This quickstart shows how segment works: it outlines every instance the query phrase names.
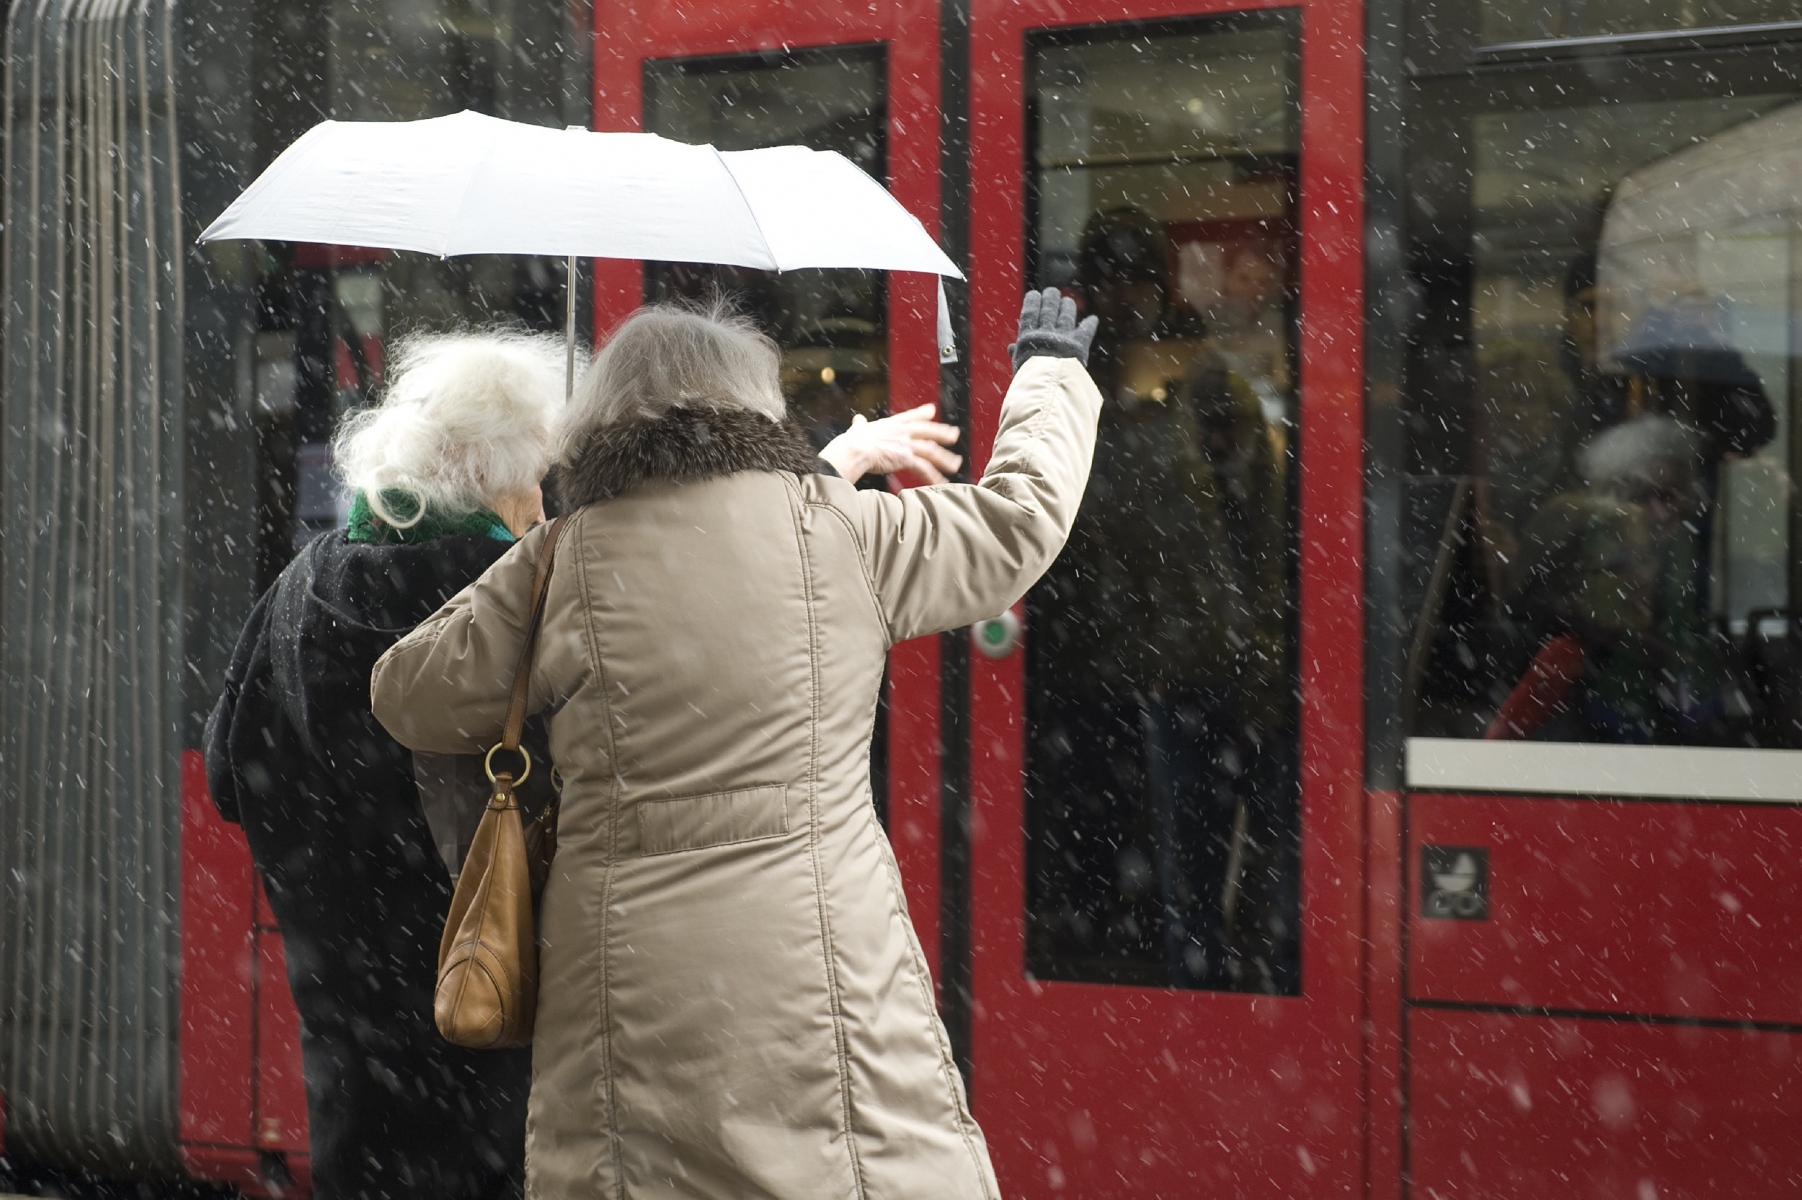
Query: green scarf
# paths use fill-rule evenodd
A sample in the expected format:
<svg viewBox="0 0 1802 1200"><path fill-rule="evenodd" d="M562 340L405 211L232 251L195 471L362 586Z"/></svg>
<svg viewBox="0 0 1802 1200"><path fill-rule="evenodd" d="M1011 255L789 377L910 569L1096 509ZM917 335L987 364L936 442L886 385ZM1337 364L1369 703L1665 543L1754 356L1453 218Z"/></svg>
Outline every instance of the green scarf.
<svg viewBox="0 0 1802 1200"><path fill-rule="evenodd" d="M510 543L517 540L495 513L485 509L463 514L451 515L427 509L417 522L405 528L392 527L376 515L363 491L354 492L347 528L347 539L352 542L380 544L419 544L447 536L486 536ZM404 516L418 509L419 500L405 490L387 489L382 492L383 505L390 511Z"/></svg>

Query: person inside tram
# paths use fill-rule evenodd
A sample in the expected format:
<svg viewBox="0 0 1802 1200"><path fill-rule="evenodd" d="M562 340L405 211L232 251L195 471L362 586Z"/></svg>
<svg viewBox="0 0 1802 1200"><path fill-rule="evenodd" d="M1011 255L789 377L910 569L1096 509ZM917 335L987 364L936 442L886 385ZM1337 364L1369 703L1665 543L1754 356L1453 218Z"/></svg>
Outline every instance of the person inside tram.
<svg viewBox="0 0 1802 1200"><path fill-rule="evenodd" d="M375 661L397 640L501 558L544 514L541 488L566 385L561 339L492 332L413 339L399 346L381 404L346 418L333 441L337 468L353 495L347 527L315 536L258 602L244 628L205 734L210 793L225 819L241 824L284 939L290 985L299 1012L315 1194L322 1200L514 1196L522 1189L529 1052L459 1049L442 1040L432 1018L437 953L451 899L450 862L474 828L455 813L427 813L417 783L440 766L410 753L383 730L371 712L368 683ZM827 446L813 467L854 481L865 471L910 470L934 476L959 465L947 446L958 434L922 409L852 429ZM546 752L541 728L527 743Z"/></svg>
<svg viewBox="0 0 1802 1200"><path fill-rule="evenodd" d="M884 663L895 642L961 626L1008 608L1060 552L1084 492L1101 398L1083 367L1096 321L1076 322L1075 304L1050 289L1027 296L1010 356L1017 370L981 482L867 491L810 471L813 451L783 400L777 346L744 320L719 312L653 304L626 320L584 374L559 429L560 489L573 510L558 529L527 710L546 713L563 785L557 853L542 900L528 1171L533 1195L803 1196L990 1197L999 1194L981 1131L971 1117L901 898L894 859L871 802L869 754ZM384 654L369 677L373 709L386 731L419 753L478 754L499 736L546 530L505 551L487 572Z"/></svg>
<svg viewBox="0 0 1802 1200"><path fill-rule="evenodd" d="M1526 525L1507 607L1532 656L1490 721L1484 736L1500 740L1533 736L1584 741L1718 743L1735 741L1750 701L1733 668L1734 654L1713 617L1721 472L1726 464L1754 453L1775 435L1775 415L1761 381L1737 351L1709 332L1693 304L1656 307L1636 321L1617 356L1623 383L1598 394L1621 397L1623 417L1584 442L1577 454L1582 485L1547 500Z"/></svg>
<svg viewBox="0 0 1802 1200"><path fill-rule="evenodd" d="M1185 925L1218 927L1226 977L1233 986L1280 992L1293 981L1294 964L1282 948L1296 918L1295 816L1287 784L1294 767L1289 688L1292 672L1287 596L1286 485L1281 434L1269 416L1276 398L1270 379L1257 373L1251 353L1235 353L1230 340L1218 350L1210 333L1207 347L1187 371L1178 394L1195 418L1201 461L1186 474L1192 488L1208 487L1214 517L1210 555L1215 571L1232 584L1221 600L1235 607L1238 620L1231 667L1236 683L1229 705L1212 719L1222 732L1212 762L1217 802L1199 807L1202 822L1171 841L1208 847L1212 855L1192 855L1166 904L1186 915Z"/></svg>
<svg viewBox="0 0 1802 1200"><path fill-rule="evenodd" d="M1092 216L1082 236L1077 266L1087 309L1104 320L1090 363L1104 403L1089 490L1065 551L1030 598L1037 753L1055 758L1055 769L1041 770L1035 803L1056 814L1060 837L1056 924L1033 931L1064 958L1150 960L1177 986L1282 987L1266 962L1255 980L1246 969L1244 950L1284 919L1239 903L1250 891L1275 896L1281 885L1264 886L1280 868L1256 856L1280 854L1271 814L1242 811L1271 768L1261 749L1278 733L1285 705L1284 504L1280 463L1258 387L1206 341L1204 324L1191 305L1171 302L1168 238L1162 226L1140 209L1122 206Z"/></svg>
<svg viewBox="0 0 1802 1200"><path fill-rule="evenodd" d="M543 515L540 486L564 386L563 349L559 340L497 333L417 339L398 349L383 402L346 420L335 437L337 466L354 494L348 527L315 536L253 608L205 732L209 789L223 817L241 824L284 939L289 982L299 1012L315 1194L323 1200L406 1195L473 1198L520 1195L530 1057L525 1051L472 1052L442 1041L431 1018L436 954L452 890L417 793L411 756L377 726L368 704L367 673L386 648L493 563Z"/></svg>

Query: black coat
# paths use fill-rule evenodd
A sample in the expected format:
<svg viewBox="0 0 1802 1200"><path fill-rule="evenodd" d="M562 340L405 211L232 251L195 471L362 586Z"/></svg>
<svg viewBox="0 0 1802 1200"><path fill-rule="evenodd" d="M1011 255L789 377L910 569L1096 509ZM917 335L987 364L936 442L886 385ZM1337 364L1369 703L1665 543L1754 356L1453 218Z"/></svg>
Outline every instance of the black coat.
<svg viewBox="0 0 1802 1200"><path fill-rule="evenodd" d="M224 818L241 823L285 940L288 975L301 1020L313 1174L318 1200L394 1197L471 1198L518 1194L523 1174L525 1105L530 1083L530 1051L469 1051L443 1042L431 1017L437 950L452 891L417 798L410 754L379 727L370 710L369 677L378 656L498 559L508 546L495 538L455 536L413 546L356 544L334 531L312 540L253 609L233 657L225 689L205 729L211 793Z"/></svg>

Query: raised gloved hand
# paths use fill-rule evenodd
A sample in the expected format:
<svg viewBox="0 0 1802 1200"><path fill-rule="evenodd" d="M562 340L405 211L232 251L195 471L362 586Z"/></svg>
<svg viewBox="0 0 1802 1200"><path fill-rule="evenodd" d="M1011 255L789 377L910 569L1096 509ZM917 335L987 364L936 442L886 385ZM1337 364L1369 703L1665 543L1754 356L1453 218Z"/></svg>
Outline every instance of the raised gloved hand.
<svg viewBox="0 0 1802 1200"><path fill-rule="evenodd" d="M1061 296L1056 288L1048 287L1041 292L1028 290L1024 298L1017 341L1007 348L1016 372L1031 357L1040 355L1076 359L1086 367L1090 348L1098 325L1098 317L1090 316L1077 325L1075 300Z"/></svg>

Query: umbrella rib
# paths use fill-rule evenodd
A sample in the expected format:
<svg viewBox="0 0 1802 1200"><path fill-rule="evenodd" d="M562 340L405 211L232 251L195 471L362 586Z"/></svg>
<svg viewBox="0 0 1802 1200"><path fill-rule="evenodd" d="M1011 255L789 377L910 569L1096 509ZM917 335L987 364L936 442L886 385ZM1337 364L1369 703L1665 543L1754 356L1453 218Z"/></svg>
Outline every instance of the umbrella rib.
<svg viewBox="0 0 1802 1200"><path fill-rule="evenodd" d="M710 145L708 147L733 184L766 250L776 272L782 274L783 268L777 260L774 248L763 229L755 209L751 204L730 166L717 148Z"/></svg>

